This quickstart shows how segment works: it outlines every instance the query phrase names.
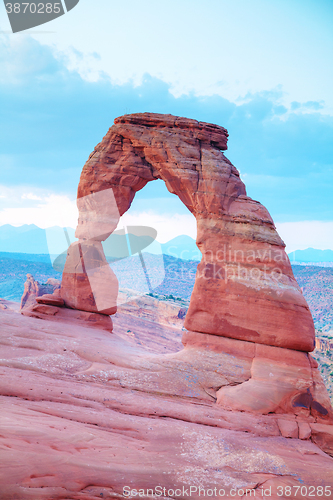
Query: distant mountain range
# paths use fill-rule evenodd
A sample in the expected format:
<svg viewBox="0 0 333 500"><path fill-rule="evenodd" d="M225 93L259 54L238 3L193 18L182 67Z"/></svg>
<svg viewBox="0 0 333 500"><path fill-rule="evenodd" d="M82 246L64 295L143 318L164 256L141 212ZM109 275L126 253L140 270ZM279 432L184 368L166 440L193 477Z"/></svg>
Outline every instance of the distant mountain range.
<svg viewBox="0 0 333 500"><path fill-rule="evenodd" d="M57 255L66 252L69 242L75 242L74 229L70 228L65 229L56 226L46 229L42 229L33 224L16 227L7 224L0 227L0 252L46 255L51 254L53 257L52 262ZM201 254L194 239L186 235L182 235L174 238L166 243L159 245L152 245L151 249L143 245L145 251L154 254L161 252L166 255L187 261L201 261ZM310 248L304 250L297 250L288 254L292 264L320 265L329 267L333 266L333 249L321 250ZM107 257L114 252L111 250L117 247L118 253L124 251L122 246L128 247L125 238L120 235L114 235L103 244ZM136 237L133 234L132 241L135 241ZM124 257L128 256L125 249ZM121 256L113 255L120 259Z"/></svg>
<svg viewBox="0 0 333 500"><path fill-rule="evenodd" d="M312 263L310 264L318 263L322 264L323 263L333 263L333 250L321 250L310 248L303 250L297 250L288 254L289 257L292 263L296 262L301 263Z"/></svg>
<svg viewBox="0 0 333 500"><path fill-rule="evenodd" d="M70 228L66 228L66 232L61 228L57 226L45 229L41 229L35 225L24 225L19 227L15 227L8 224L0 227L0 253L32 254L45 255L51 254L53 256L59 255L67 250L68 242L75 242L74 229ZM194 239L185 235L181 235L160 246L145 250L151 253L161 253L176 258L181 258L182 260L197 261L201 261L201 253L197 247ZM112 252L112 245L116 250L113 255L119 258L123 251L123 257L128 256L126 239L120 235L112 235L110 239L103 245L107 258ZM136 238L134 234L131 240L131 245ZM125 245L126 249L122 249ZM124 239L124 245L122 239Z"/></svg>
<svg viewBox="0 0 333 500"><path fill-rule="evenodd" d="M0 252L35 254L46 254L57 255L65 251L68 246L68 241L72 242L75 240L74 231L72 228L68 228L64 229L56 226L46 229L42 229L33 224L16 227L15 227L8 224L0 226Z"/></svg>
<svg viewBox="0 0 333 500"><path fill-rule="evenodd" d="M178 236L166 243L161 245L163 254L176 258L188 261L200 261L202 256L198 248L194 239L186 235Z"/></svg>

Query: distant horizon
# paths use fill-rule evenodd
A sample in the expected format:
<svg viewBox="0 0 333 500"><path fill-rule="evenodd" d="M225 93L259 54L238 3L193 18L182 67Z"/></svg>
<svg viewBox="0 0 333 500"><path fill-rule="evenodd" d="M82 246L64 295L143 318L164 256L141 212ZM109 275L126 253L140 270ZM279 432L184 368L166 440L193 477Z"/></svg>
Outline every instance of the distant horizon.
<svg viewBox="0 0 333 500"><path fill-rule="evenodd" d="M328 248L330 247L320 249L312 246L301 249L297 248L291 251L286 250L289 257L294 256L294 262L301 262L305 261L299 258L295 259L295 254L309 252L313 251L322 254L326 252L332 252L332 261L318 260L314 259L313 262L333 262L333 248ZM156 238L156 242L164 247L169 244L181 239L187 239L190 243L195 245L197 251L200 251L196 246L196 239L191 236L187 234L179 234L164 242L163 242ZM38 229L42 231L54 229L64 229L64 227L60 226L52 226L45 228L40 227L35 224L27 224L19 225L5 224L0 225L0 230L7 226L16 229L24 227L34 229ZM23 253L32 254L29 252L17 252L15 251L11 252L1 250L1 238L0 240L0 253ZM70 226L66 226L65 229L70 229L73 233L76 229ZM50 255L56 255L56 252L55 252ZM312 262L312 260L308 260L308 262ZM43 254L47 255L48 253Z"/></svg>

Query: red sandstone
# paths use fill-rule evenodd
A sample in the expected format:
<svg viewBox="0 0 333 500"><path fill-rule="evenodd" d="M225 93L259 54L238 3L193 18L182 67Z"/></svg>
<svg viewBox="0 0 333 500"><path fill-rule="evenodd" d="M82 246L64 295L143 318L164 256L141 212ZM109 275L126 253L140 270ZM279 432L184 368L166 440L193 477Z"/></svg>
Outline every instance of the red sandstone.
<svg viewBox="0 0 333 500"><path fill-rule="evenodd" d="M199 485L203 488L254 489L259 497L278 500L278 487L318 487L332 484L333 477L332 424L320 422L320 417L284 413L262 415L247 411L228 410L216 405L216 394L221 386L242 386L251 375L251 349L247 350L245 356L234 354L238 340L219 338L226 343L226 353L222 343L216 351L192 345L175 354L162 348L169 344L163 339L180 338L180 332L133 316L117 313L113 335L103 330L86 328L78 324L29 318L6 310L0 312L0 346L1 350L0 385L1 414L0 425L0 499L41 500L60 499L85 500L121 498L124 486L139 489L153 488L157 485L172 489ZM157 342L149 351L142 346L150 329ZM268 496L261 494L271 486L272 494ZM130 324L135 339L127 331ZM203 498L194 493L193 499ZM298 427L299 439L295 436ZM333 494L324 497L333 498Z"/></svg>
<svg viewBox="0 0 333 500"><path fill-rule="evenodd" d="M248 197L238 172L221 151L227 149L227 131L221 127L175 116L144 113L117 118L105 137L90 156L83 169L78 189L78 204L80 215L76 235L84 246L94 247L99 256L101 280L90 289L88 272L83 271L76 244L70 248L63 279L62 296L68 306L88 311L110 314L115 311L117 285L114 276L108 276L100 241L106 239L116 227L120 216L128 210L136 192L155 179L163 179L170 192L177 194L197 220L197 244L203 255L198 271L185 326L189 330L308 352L314 349L314 325L308 306L293 276L289 260L284 250L284 245L267 210L258 202ZM101 290L103 279L113 284L107 294ZM106 305L99 307L93 294L105 297Z"/></svg>

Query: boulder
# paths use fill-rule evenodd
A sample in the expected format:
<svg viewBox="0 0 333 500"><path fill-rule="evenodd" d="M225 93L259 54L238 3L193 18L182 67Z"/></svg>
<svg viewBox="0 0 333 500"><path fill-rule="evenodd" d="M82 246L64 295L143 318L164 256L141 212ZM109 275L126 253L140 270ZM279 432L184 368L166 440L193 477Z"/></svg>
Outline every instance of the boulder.
<svg viewBox="0 0 333 500"><path fill-rule="evenodd" d="M60 289L56 289L54 293L52 294L45 294L36 298L36 302L39 304L47 304L52 306L56 306L60 307L64 306L64 301L61 297L60 293Z"/></svg>
<svg viewBox="0 0 333 500"><path fill-rule="evenodd" d="M294 420L292 420L278 419L277 422L282 436L286 438L296 438L296 440L299 436L298 423Z"/></svg>
<svg viewBox="0 0 333 500"><path fill-rule="evenodd" d="M298 423L299 431L299 439L306 440L310 438L311 436L311 428L308 422L300 422Z"/></svg>

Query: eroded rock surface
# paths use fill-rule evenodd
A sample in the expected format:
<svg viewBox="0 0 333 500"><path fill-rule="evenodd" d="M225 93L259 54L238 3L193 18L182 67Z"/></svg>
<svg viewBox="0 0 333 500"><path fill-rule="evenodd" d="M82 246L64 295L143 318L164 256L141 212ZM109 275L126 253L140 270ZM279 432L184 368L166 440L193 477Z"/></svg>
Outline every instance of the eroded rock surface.
<svg viewBox="0 0 333 500"><path fill-rule="evenodd" d="M333 483L332 426L319 415L311 415L308 410L300 411L298 415L290 414L281 406L278 414L263 415L248 411L228 410L215 404L222 387L239 387L249 379L255 354L252 343L243 342L243 350L239 350L237 340L202 334L177 353L166 347L165 339L173 339L179 347L180 331L160 325L155 328L156 345L150 344L150 350L143 348L148 330L153 332L153 322L117 313L113 335L103 330L85 328L80 325L30 318L5 310L0 310L0 395L1 408L0 431L0 499L72 499L123 498L124 487L147 490L160 486L167 489L199 487L206 489L223 489L241 499L241 489L254 489L258 497L265 499L291 498L281 494L281 488L303 486L303 494L300 498L311 499L313 490ZM137 336L135 342L127 331L129 323ZM202 498L198 491L192 491L192 498ZM304 372L301 384L306 378L306 368L300 367ZM207 345L212 338L216 346ZM324 496L333 499L333 493Z"/></svg>
<svg viewBox="0 0 333 500"><path fill-rule="evenodd" d="M21 314L28 317L51 320L52 321L59 321L71 324L81 325L86 327L99 328L112 332L113 326L111 318L107 315L95 312L89 312L65 307L65 302L61 295L60 284L59 280L49 279L46 284L42 285L35 281L32 275L28 273L21 302ZM85 284L88 281L85 277ZM85 290L80 289L81 293Z"/></svg>

